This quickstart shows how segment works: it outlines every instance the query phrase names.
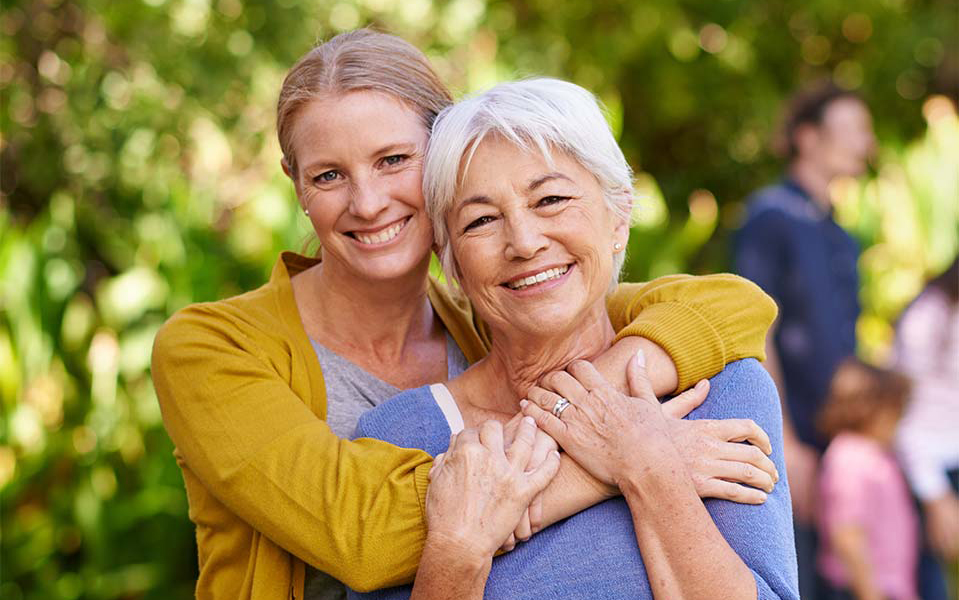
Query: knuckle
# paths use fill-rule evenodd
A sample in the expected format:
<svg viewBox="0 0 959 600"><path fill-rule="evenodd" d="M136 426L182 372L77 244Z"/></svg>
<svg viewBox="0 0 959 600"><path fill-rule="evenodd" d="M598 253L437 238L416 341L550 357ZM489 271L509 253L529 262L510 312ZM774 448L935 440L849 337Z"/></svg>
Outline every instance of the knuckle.
<svg viewBox="0 0 959 600"><path fill-rule="evenodd" d="M544 412L540 412L542 413L537 414L534 420L539 428L544 428L547 426L549 419L550 415Z"/></svg>
<svg viewBox="0 0 959 600"><path fill-rule="evenodd" d="M744 498L745 495L742 487L738 485L732 485L728 490L727 495L729 499L735 502L741 502Z"/></svg>

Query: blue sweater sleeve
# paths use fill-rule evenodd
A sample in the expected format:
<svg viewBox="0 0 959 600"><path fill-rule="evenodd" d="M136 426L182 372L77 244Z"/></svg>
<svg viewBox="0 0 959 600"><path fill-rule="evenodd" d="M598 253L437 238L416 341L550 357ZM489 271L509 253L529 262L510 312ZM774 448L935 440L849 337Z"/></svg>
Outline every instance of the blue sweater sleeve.
<svg viewBox="0 0 959 600"><path fill-rule="evenodd" d="M736 551L753 573L757 584L758 600L799 600L798 579L790 497L783 454L782 421L779 398L774 384L765 369L754 359L746 359L729 365L711 381L712 392L706 402L690 414L689 418L700 419L750 418L768 433L773 450L771 458L782 477L763 505L746 505L718 499L705 500L706 508L729 544Z"/></svg>
<svg viewBox="0 0 959 600"><path fill-rule="evenodd" d="M384 402L360 417L352 439L364 437L379 439L400 447L421 449L434 456L447 450L451 433L442 411L436 403L428 385L404 391Z"/></svg>

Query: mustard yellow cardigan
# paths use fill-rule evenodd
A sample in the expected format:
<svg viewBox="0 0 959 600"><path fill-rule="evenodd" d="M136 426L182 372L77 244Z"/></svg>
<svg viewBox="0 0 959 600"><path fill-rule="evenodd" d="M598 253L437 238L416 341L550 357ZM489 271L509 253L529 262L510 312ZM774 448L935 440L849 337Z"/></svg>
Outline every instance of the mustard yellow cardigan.
<svg viewBox="0 0 959 600"><path fill-rule="evenodd" d="M303 598L305 562L362 591L411 582L425 540L424 503L431 457L419 450L403 449L372 439L349 441L336 437L325 424L326 399L323 375L299 317L289 278L314 264L315 260L284 252L275 266L270 281L259 289L223 301L191 305L174 314L155 337L152 373L166 428L176 447L175 456L184 476L191 520L195 523L199 557L198 598L260 599ZM620 336L641 335L663 346L677 364L681 389L721 370L726 363L746 357L763 357L765 333L775 317L775 304L754 284L733 275L693 277L678 274L643 284L622 284L608 302L609 315ZM436 313L471 363L485 356L489 344L467 301L431 279L428 294Z"/></svg>

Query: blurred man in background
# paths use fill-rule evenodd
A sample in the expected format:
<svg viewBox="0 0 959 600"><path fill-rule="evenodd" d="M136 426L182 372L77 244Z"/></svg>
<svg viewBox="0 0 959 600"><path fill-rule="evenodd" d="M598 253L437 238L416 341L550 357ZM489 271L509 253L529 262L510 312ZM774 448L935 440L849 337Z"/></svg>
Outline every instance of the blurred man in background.
<svg viewBox="0 0 959 600"><path fill-rule="evenodd" d="M854 354L856 343L856 322L859 315L857 262L859 246L834 220L829 187L836 178L862 176L876 145L869 108L857 94L825 83L795 96L787 108L782 141L789 162L783 181L758 191L750 198L747 219L735 240L735 263L739 273L757 283L778 302L780 318L767 342L767 368L778 385L784 406L784 438L787 468L793 503L801 595L806 600L817 598L815 566L816 536L814 528L817 465L824 447L815 430L815 421L837 367L843 359Z"/></svg>

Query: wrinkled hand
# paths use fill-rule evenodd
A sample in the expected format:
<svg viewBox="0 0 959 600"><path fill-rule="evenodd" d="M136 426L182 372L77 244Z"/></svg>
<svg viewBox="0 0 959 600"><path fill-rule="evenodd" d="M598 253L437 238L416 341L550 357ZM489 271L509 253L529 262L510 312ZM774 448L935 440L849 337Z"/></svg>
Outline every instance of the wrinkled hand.
<svg viewBox="0 0 959 600"><path fill-rule="evenodd" d="M702 404L709 392L709 380L701 380L696 386L662 404L663 412L668 416L669 432L691 476L698 494L702 498L718 498L746 504L762 504L780 478L774 464L768 457L772 450L768 435L751 419L687 420L682 419L692 410ZM631 394L636 395L640 390L631 390Z"/></svg>
<svg viewBox="0 0 959 600"><path fill-rule="evenodd" d="M954 492L948 492L938 498L924 503L927 535L930 545L937 555L947 561L955 561L959 555L959 498Z"/></svg>
<svg viewBox="0 0 959 600"><path fill-rule="evenodd" d="M478 430L465 430L453 436L448 451L437 458L430 472L426 514L430 537L444 539L448 547L456 547L471 556L491 557L513 532L532 499L542 491L554 477L559 465L559 454L553 449L536 469L526 470L536 445L536 426L531 419L524 419L518 426L513 443L505 450L502 424L494 420L487 421Z"/></svg>
<svg viewBox="0 0 959 600"><path fill-rule="evenodd" d="M648 461L663 460L670 453L659 453L654 450L672 444L668 432L669 426L646 375L645 361L632 360L628 370L631 388L639 391L636 396L630 397L618 391L587 361L573 361L565 372L552 373L542 380L545 387L534 387L527 394L529 401L521 402L523 413L536 419L537 425L551 435L572 458L603 483L616 486L640 468L651 466ZM558 419L550 412L561 396L571 403Z"/></svg>
<svg viewBox="0 0 959 600"><path fill-rule="evenodd" d="M521 518L514 532L505 542L501 550L510 552L515 546L517 541L526 541L543 527L543 515L542 494L537 494L533 499ZM551 451L558 451L558 445L550 436L540 429L536 428L534 445L526 467L527 472L534 470L546 461ZM520 411L504 427L504 442L506 450L510 447L525 416Z"/></svg>

